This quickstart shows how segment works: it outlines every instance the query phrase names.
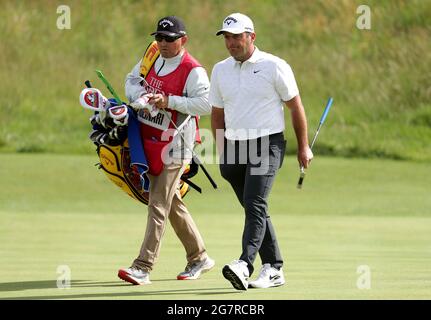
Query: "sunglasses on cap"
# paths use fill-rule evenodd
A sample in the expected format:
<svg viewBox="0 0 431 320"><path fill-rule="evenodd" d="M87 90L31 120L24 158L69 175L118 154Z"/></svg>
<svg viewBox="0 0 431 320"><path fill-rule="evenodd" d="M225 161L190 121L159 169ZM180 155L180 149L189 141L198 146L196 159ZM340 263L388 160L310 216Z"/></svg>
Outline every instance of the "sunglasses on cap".
<svg viewBox="0 0 431 320"><path fill-rule="evenodd" d="M173 37L161 34L156 34L155 36L155 40L158 42L160 42L164 40L169 43L173 42L182 37L183 36L179 36Z"/></svg>

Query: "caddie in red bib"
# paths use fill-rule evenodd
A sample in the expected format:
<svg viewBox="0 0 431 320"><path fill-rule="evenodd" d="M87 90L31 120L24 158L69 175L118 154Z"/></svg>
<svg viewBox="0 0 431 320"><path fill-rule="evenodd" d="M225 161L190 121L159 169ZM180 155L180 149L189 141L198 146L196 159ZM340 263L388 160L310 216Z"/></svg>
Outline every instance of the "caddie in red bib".
<svg viewBox="0 0 431 320"><path fill-rule="evenodd" d="M209 80L205 70L197 60L190 55L184 47L188 39L184 24L178 17L168 16L159 20L156 31L150 35L155 36L155 41L148 46L143 57L127 76L125 86L126 95L132 108L136 111L145 152L149 167L150 188L148 206L148 216L145 236L138 256L128 268L119 269L118 276L122 279L133 284L150 284L149 275L158 257L162 238L168 219L186 251L186 268L176 276L178 280L194 280L214 266L214 262L208 255L201 235L181 196L178 188L181 176L192 157L191 149L199 139L197 122L198 116L211 114L211 107L208 102ZM172 161L165 162L162 153L168 151Z"/></svg>

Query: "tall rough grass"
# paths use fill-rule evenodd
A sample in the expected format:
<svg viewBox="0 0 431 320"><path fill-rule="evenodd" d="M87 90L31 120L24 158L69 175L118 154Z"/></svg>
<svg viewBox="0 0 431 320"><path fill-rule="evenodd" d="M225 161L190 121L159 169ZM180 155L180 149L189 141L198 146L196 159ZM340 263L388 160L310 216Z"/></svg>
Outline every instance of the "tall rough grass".
<svg viewBox="0 0 431 320"><path fill-rule="evenodd" d="M431 160L431 0L409 0L364 1L354 0L319 1L313 0L292 1L280 0L262 1L252 0L222 1L123 1L113 2L105 0L85 1L18 1L6 0L0 2L0 106L2 113L0 120L0 150L24 152L91 152L92 147L87 138L89 114L79 106L78 97L84 80L89 79L109 95L94 73L94 69L101 68L123 98L123 81L125 76L139 59L151 38L150 34L161 16L173 14L180 16L185 20L190 37L188 48L210 72L214 64L228 55L222 40L214 35L226 14L238 11L249 15L254 19L257 36L256 44L260 49L281 56L289 62L294 70L308 115L310 135L314 132L328 95L334 96L334 106L316 145L316 154L424 160ZM371 10L371 30L356 29L357 6L367 4ZM56 26L58 5L67 4L71 10L71 30L59 30ZM289 127L287 134L290 141L288 153L294 152L295 146L293 132ZM203 127L209 127L208 116L202 121ZM286 111L286 123L291 123Z"/></svg>

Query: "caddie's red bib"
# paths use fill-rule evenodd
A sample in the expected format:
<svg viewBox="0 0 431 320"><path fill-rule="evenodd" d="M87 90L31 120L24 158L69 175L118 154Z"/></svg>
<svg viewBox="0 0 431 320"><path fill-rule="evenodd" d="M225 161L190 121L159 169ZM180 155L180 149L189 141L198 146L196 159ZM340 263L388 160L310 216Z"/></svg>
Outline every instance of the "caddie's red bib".
<svg viewBox="0 0 431 320"><path fill-rule="evenodd" d="M161 93L167 96L171 95L182 96L187 78L193 68L201 66L197 60L195 59L185 50L179 65L174 71L164 76L157 76L154 63L149 72L145 78L146 80L145 88L148 93ZM144 140L161 141L162 133L169 129L175 129L169 118L163 112L159 112L154 118L147 114L140 112L138 118L141 124L141 135ZM165 111L177 126L178 111L167 108ZM169 142L173 139L172 135L169 135Z"/></svg>

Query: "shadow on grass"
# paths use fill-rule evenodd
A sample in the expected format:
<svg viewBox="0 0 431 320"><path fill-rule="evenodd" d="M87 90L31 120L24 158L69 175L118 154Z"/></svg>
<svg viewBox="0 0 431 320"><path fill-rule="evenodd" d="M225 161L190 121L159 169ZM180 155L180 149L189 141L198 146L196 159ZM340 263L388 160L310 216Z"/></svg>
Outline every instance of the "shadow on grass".
<svg viewBox="0 0 431 320"><path fill-rule="evenodd" d="M134 290L133 292L101 293L62 294L43 295L43 294L31 296L13 297L6 297L0 298L0 300L34 300L65 299L93 299L116 298L139 297L145 298L151 296L165 296L182 294L180 295L219 295L237 293L241 293L229 287L221 288L180 289L162 290L146 290L152 287L142 286L135 286L125 283L119 283L118 281L106 282L94 282L87 280L74 280L70 283L72 288L100 287L128 287ZM0 283L0 292L11 291L18 291L40 289L57 289L56 282L57 281L48 280L44 281L34 281L16 282ZM59 290L59 293L65 293L65 290ZM137 291L134 289L142 289L146 291ZM158 283L156 279L153 283Z"/></svg>
<svg viewBox="0 0 431 320"><path fill-rule="evenodd" d="M0 283L0 292L9 291L18 291L38 289L50 289L57 288L57 284L56 280L43 280L39 281L32 281L12 282ZM88 280L75 280L71 281L71 286L78 285L83 282L88 282Z"/></svg>

